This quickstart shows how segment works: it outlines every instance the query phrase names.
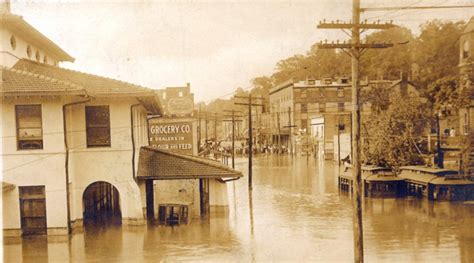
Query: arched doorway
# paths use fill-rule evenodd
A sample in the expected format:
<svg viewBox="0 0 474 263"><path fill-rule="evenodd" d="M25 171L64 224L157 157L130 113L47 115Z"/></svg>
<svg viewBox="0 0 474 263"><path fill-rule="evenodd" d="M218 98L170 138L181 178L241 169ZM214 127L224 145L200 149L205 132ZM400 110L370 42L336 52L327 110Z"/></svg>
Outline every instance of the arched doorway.
<svg viewBox="0 0 474 263"><path fill-rule="evenodd" d="M106 223L121 224L121 214L119 192L112 184L102 181L91 183L85 190L83 196L83 212L84 224L95 224Z"/></svg>

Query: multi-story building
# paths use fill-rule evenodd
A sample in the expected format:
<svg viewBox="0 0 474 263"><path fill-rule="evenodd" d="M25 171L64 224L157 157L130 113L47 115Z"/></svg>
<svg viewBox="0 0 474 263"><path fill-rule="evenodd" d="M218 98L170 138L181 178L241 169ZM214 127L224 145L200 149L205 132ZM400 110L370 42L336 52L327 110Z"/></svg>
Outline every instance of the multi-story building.
<svg viewBox="0 0 474 263"><path fill-rule="evenodd" d="M180 87L168 87L156 91L161 102L163 110L163 115L169 117L189 117L193 115L194 107L194 95L191 91L190 83L187 83L186 86Z"/></svg>
<svg viewBox="0 0 474 263"><path fill-rule="evenodd" d="M2 98L1 111L2 217L3 235L47 234L68 234L74 226L81 226L84 221L105 217L116 219L125 224L141 224L146 216L156 217L154 211L160 209L159 218L167 218L167 204L179 204L180 211L192 217L209 210L209 206L225 206L227 202L225 184L220 178L238 174L217 163L147 147L149 143L148 115L162 115L160 102L154 90L121 81L58 67L59 62L74 60L71 56L31 26L19 16L10 13L8 2L2 2L0 19L2 39L9 39L2 47L0 94ZM165 140L192 131L183 126L164 125L156 131ZM159 181L168 182L166 192L156 191Z"/></svg>
<svg viewBox="0 0 474 263"><path fill-rule="evenodd" d="M333 135L337 133L336 126L347 129L350 124L348 112L350 111L351 91L351 84L348 78L340 78L336 80L330 78L326 78L321 80L309 79L302 81L298 81L290 80L275 87L270 91L270 109L273 140L274 144L284 145L290 149L294 150L298 150L298 144L295 139L297 135L310 134L313 132L313 143L319 144L320 148L325 149L325 154L326 158L331 158L333 153ZM320 126L324 136L318 136L314 134L318 126Z"/></svg>

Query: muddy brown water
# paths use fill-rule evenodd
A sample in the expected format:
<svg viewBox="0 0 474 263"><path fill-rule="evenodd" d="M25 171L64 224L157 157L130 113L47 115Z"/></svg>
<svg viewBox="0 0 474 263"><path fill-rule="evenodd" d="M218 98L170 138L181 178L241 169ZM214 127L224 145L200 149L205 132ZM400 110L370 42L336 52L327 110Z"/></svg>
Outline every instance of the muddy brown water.
<svg viewBox="0 0 474 263"><path fill-rule="evenodd" d="M214 212L208 219L194 220L190 224L173 227L153 226L91 226L71 236L15 238L4 239L3 250L3 262L179 262L183 261L240 262L353 262L352 215L351 198L337 190L337 175L338 167L331 162L321 162L307 157L271 156L261 156L254 159L254 186L250 196L247 187L247 177L228 184L229 208L227 212ZM396 199L365 199L363 205L365 256L366 262L474 262L474 206L461 203L438 203L409 198ZM247 174L246 159L239 159L236 168Z"/></svg>

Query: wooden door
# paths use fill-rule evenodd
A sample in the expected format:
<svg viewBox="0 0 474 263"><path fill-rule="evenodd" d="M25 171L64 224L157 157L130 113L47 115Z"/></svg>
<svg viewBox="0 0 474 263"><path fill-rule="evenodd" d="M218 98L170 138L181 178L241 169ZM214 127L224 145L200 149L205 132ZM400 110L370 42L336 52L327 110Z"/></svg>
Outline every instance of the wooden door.
<svg viewBox="0 0 474 263"><path fill-rule="evenodd" d="M24 187L19 187L20 201L20 205L21 227L23 235L37 235L46 234L47 228L46 213L45 186L26 186Z"/></svg>

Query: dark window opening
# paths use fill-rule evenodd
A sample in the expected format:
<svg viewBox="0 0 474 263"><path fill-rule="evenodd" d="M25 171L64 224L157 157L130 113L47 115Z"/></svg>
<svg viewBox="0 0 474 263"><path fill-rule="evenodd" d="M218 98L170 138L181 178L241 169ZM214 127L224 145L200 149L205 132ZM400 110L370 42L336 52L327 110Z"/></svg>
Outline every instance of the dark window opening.
<svg viewBox="0 0 474 263"><path fill-rule="evenodd" d="M21 150L24 149L43 149L42 126L42 118L41 105L17 105L15 108L16 117L17 133L17 148Z"/></svg>
<svg viewBox="0 0 474 263"><path fill-rule="evenodd" d="M111 146L110 121L109 106L86 106L86 123L87 143L87 147L96 147Z"/></svg>
<svg viewBox="0 0 474 263"><path fill-rule="evenodd" d="M307 104L301 104L301 113L307 113Z"/></svg>
<svg viewBox="0 0 474 263"><path fill-rule="evenodd" d="M338 102L338 111L343 112L344 110L344 102L340 102L339 104Z"/></svg>

